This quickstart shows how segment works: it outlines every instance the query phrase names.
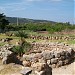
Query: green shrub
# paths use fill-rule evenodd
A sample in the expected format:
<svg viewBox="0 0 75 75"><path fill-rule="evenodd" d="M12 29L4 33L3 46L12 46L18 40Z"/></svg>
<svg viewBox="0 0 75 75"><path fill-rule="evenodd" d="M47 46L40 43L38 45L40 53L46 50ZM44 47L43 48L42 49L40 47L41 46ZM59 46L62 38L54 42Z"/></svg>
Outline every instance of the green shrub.
<svg viewBox="0 0 75 75"><path fill-rule="evenodd" d="M19 55L20 55L24 52L22 48L19 46L14 46L12 49L12 51L18 54Z"/></svg>
<svg viewBox="0 0 75 75"><path fill-rule="evenodd" d="M28 34L24 31L19 31L15 33L15 36L20 37L22 37L27 38L28 36Z"/></svg>
<svg viewBox="0 0 75 75"><path fill-rule="evenodd" d="M25 41L24 38L21 38L20 44L18 46L14 46L12 49L12 51L16 53L21 56L26 52L30 50L31 48L31 44Z"/></svg>

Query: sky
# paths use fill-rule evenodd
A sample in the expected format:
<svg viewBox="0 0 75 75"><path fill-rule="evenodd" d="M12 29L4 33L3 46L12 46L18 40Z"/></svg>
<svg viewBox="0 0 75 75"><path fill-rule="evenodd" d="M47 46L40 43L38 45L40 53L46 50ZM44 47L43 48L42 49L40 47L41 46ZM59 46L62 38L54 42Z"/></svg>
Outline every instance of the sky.
<svg viewBox="0 0 75 75"><path fill-rule="evenodd" d="M0 13L4 13L6 16L11 17L18 17L25 18L36 19L47 20L59 22L67 22L74 23L75 16L74 15L75 10L74 6L75 4L75 0L0 0Z"/></svg>

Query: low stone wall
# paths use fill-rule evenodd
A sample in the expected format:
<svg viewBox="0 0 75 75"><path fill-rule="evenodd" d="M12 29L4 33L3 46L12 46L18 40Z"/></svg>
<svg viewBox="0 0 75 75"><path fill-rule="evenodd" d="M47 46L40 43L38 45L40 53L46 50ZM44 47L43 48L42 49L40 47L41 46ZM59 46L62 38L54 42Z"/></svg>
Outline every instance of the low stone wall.
<svg viewBox="0 0 75 75"><path fill-rule="evenodd" d="M31 52L36 53L48 50L51 51L59 51L71 49L71 48L68 44L62 43L55 42L57 43L53 42L48 42L50 43L47 42L45 43L32 43L31 46L32 44L32 48Z"/></svg>
<svg viewBox="0 0 75 75"><path fill-rule="evenodd" d="M59 44L55 43L46 43L48 44L44 43L46 44L33 43L32 46L33 48L29 54L24 54L22 59L23 61L23 65L26 66L31 66L35 63L39 62L40 63L47 63L49 66L54 67L58 67L69 64L70 63L74 60L74 58L75 52L73 48L72 48L68 45L66 45L62 43Z"/></svg>
<svg viewBox="0 0 75 75"><path fill-rule="evenodd" d="M31 39L42 40L75 40L75 37L67 36L41 36L43 35L36 36L32 35L28 37Z"/></svg>

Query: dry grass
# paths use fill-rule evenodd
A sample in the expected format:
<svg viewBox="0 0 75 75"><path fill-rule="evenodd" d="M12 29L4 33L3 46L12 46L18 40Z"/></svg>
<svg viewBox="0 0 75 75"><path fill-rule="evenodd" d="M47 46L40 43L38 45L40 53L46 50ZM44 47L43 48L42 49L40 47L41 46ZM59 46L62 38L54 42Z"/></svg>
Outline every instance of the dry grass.
<svg viewBox="0 0 75 75"><path fill-rule="evenodd" d="M0 69L2 66L2 69L0 71L0 75L9 75L15 73L20 72L20 71L22 68L22 66L20 65L9 64L7 65L0 65Z"/></svg>

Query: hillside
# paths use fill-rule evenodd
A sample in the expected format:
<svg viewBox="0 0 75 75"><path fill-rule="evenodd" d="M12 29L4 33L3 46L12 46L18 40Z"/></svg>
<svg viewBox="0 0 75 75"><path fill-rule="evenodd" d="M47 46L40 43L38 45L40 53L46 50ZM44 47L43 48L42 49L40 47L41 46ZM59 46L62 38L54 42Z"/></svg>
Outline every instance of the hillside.
<svg viewBox="0 0 75 75"><path fill-rule="evenodd" d="M54 23L56 22L45 20L38 20L25 18L18 18L19 25L20 24L32 22L35 23L46 23L47 22ZM16 23L17 21L17 17L6 17L7 20L11 23Z"/></svg>

